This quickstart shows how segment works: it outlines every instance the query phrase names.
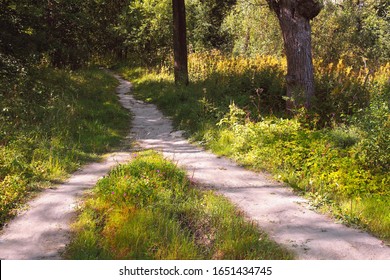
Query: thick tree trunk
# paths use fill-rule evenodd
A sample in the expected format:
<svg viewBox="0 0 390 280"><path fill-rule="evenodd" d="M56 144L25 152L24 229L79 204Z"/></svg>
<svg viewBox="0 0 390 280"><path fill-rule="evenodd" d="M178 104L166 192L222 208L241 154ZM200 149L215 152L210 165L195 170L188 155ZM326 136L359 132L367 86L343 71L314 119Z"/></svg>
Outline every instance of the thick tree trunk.
<svg viewBox="0 0 390 280"><path fill-rule="evenodd" d="M291 110L295 108L302 107L310 108L314 94L314 72L312 60L311 41L311 31L310 20L316 16L320 11L322 7L320 3L315 0L268 0L268 2L277 15L283 36L284 42L284 47L287 59L287 74L286 78L287 96L289 99L287 103L287 108Z"/></svg>
<svg viewBox="0 0 390 280"><path fill-rule="evenodd" d="M310 107L312 98L314 95L314 76L311 49L311 29L309 20L299 15L295 15L288 9L282 9L279 17L279 21L282 31L284 42L284 47L287 59L287 74L286 78L287 94L289 98L288 104L288 108L300 106L304 105L307 109Z"/></svg>
<svg viewBox="0 0 390 280"><path fill-rule="evenodd" d="M175 84L183 84L187 85L189 83L188 74L187 50L186 33L186 22L185 5L184 0L172 0L173 14L173 32L174 62L174 68Z"/></svg>

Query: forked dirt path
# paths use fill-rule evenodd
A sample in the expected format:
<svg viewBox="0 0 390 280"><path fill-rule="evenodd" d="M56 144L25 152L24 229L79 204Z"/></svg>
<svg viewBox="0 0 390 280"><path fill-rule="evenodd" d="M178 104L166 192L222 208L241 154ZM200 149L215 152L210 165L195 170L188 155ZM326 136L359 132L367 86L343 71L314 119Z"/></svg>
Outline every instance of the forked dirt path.
<svg viewBox="0 0 390 280"><path fill-rule="evenodd" d="M117 89L122 105L133 113L132 130L128 137L136 140L140 148L157 150L186 169L193 180L226 196L242 210L246 213L249 218L255 221L277 242L283 244L294 252L298 259L379 259L390 260L390 248L381 241L365 233L336 223L326 216L318 214L308 209L307 201L297 196L288 188L267 178L263 175L245 170L227 159L220 158L188 143L179 132L174 131L170 120L161 114L154 105L144 103L127 94L131 89L131 83L114 75L121 82ZM114 165L128 161L131 157L130 151L110 154L103 162L90 164L74 174L67 182L52 189L44 191L40 196L29 204L29 210L21 214L4 228L0 237L0 259L59 259L61 252L69 241L70 223L75 214L78 199L85 190L93 187L98 179L109 171Z"/></svg>
<svg viewBox="0 0 390 280"><path fill-rule="evenodd" d="M272 180L267 179L265 175L249 171L224 158L220 158L189 143L182 137L180 132L174 131L170 120L162 115L154 105L135 100L131 95L122 95L121 100L122 105L133 112L134 116L132 123L132 136L142 149L154 149L162 152L164 156L178 163L178 165L185 168L190 176L197 182L222 194L227 197L242 210L246 213L249 218L255 221L278 243L283 244L294 252L298 259L329 259L333 260L350 259L385 259L390 260L390 248L381 241L363 232L335 223L329 218L309 210L307 201L293 194L292 190ZM121 93L123 94L131 89L131 83L115 76L122 84Z"/></svg>

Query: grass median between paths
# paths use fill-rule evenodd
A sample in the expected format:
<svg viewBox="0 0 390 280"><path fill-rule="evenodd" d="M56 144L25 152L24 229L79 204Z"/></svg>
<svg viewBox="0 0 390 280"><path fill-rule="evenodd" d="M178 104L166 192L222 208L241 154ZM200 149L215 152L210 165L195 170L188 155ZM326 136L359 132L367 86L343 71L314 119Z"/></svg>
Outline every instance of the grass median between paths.
<svg viewBox="0 0 390 280"><path fill-rule="evenodd" d="M225 198L210 191L200 190L191 180L186 177L185 172L154 151L145 151L133 155L133 160L128 164L118 166L110 174L99 181L82 208L74 227L75 235L65 254L67 259L153 259L157 260L170 259L291 259L292 255L288 251L269 239L253 222L249 221Z"/></svg>

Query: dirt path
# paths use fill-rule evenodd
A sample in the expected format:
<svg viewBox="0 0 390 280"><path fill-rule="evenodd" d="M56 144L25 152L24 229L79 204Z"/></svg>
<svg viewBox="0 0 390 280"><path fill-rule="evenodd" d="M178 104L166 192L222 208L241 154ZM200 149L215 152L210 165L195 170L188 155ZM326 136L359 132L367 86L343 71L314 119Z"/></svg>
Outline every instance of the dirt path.
<svg viewBox="0 0 390 280"><path fill-rule="evenodd" d="M194 180L228 197L252 219L259 222L262 228L268 232L273 239L294 251L299 259L390 259L390 249L379 240L365 233L334 223L331 219L308 210L306 201L294 195L291 190L269 180L263 175L248 171L225 159L220 158L190 144L182 137L180 132L174 132L170 120L166 118L152 105L135 100L131 95L126 95L132 87L130 83L116 76L121 83L117 89L122 105L134 114L130 137L136 140L141 148L152 148L160 151L166 156L186 168ZM74 216L77 200L86 189L93 187L98 179L109 171L115 164L127 161L131 157L128 152L110 154L104 162L90 164L74 174L66 183L44 192L29 204L29 210L14 219L3 231L0 237L0 259L59 259L61 251L69 240L69 223Z"/></svg>

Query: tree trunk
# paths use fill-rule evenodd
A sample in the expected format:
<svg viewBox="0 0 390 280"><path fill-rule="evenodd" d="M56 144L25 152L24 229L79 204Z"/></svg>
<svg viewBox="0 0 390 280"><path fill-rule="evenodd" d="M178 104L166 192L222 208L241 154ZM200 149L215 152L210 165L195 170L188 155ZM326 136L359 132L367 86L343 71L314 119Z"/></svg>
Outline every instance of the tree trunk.
<svg viewBox="0 0 390 280"><path fill-rule="evenodd" d="M186 22L185 5L184 0L172 0L173 14L173 36L174 58L174 69L175 83L188 85L189 81L188 76L187 48L186 35Z"/></svg>
<svg viewBox="0 0 390 280"><path fill-rule="evenodd" d="M306 108L310 107L312 98L314 95L314 76L311 49L311 29L309 20L299 15L295 15L288 9L282 9L279 17L279 21L282 31L284 42L284 46L287 59L287 73L286 80L288 103L288 108L300 106L303 104Z"/></svg>
<svg viewBox="0 0 390 280"><path fill-rule="evenodd" d="M243 48L243 52L246 56L249 49L250 39L250 28L248 25L246 32L244 44Z"/></svg>
<svg viewBox="0 0 390 280"><path fill-rule="evenodd" d="M311 43L311 31L310 20L317 16L322 8L321 4L315 0L268 0L269 5L275 12L278 18L284 41L284 47L287 59L287 74L286 79L287 95L288 99L287 104L287 109L292 109L301 107L310 108L314 94L314 72L312 60Z"/></svg>

